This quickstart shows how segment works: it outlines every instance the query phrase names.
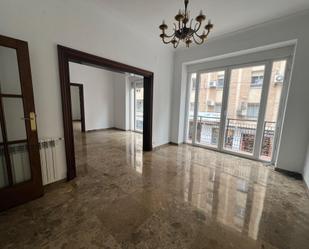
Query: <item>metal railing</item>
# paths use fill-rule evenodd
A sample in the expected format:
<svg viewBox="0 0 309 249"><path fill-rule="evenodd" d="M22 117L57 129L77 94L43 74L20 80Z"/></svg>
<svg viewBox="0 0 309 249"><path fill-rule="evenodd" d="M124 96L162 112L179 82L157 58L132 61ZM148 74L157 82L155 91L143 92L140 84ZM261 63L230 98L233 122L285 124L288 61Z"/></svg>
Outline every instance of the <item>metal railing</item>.
<svg viewBox="0 0 309 249"><path fill-rule="evenodd" d="M226 121L224 143L224 148L237 152L242 153L251 154L253 153L256 135L257 125L257 120L245 119L240 119L228 118ZM212 117L198 116L197 119L196 142L199 143L212 146L218 145L220 125L220 118L216 117ZM271 160L273 151L274 139L276 126L276 122L266 121L265 120L264 125L260 158L264 160ZM193 116L189 116L189 122L188 139L192 140L194 132L194 127Z"/></svg>
<svg viewBox="0 0 309 249"><path fill-rule="evenodd" d="M242 152L252 154L253 152L254 145L257 125L257 121L256 120L244 119L236 119L228 118L227 120L226 127L224 143L224 147L233 151L240 152Z"/></svg>

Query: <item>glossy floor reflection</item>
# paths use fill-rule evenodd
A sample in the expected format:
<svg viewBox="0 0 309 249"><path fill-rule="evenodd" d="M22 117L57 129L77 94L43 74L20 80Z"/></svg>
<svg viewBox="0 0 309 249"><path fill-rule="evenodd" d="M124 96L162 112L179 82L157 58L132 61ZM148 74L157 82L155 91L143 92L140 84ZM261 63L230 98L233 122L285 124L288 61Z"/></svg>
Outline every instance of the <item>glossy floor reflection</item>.
<svg viewBox="0 0 309 249"><path fill-rule="evenodd" d="M134 248L147 249L158 248L171 249L175 248L204 249L249 249L253 248L274 249L309 249L309 200L302 182L282 175L256 162L185 145L179 146L165 146L153 152L142 153L142 135L134 133L108 130L83 134L75 132L76 155L78 166L78 178L72 182L59 184L49 187L44 197L19 207L0 213L0 248Z"/></svg>

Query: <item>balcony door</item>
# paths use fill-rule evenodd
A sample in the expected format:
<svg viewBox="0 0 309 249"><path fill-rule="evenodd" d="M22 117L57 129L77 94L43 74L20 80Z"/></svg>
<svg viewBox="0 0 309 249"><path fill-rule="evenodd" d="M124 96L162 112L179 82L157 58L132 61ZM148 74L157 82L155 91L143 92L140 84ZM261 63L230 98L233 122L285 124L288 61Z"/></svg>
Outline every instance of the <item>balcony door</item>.
<svg viewBox="0 0 309 249"><path fill-rule="evenodd" d="M41 196L43 192L38 140L36 126L36 118L35 113L28 48L26 42L6 37L0 35L0 201L0 210L2 210L25 202Z"/></svg>
<svg viewBox="0 0 309 249"><path fill-rule="evenodd" d="M286 73L287 59L274 60L242 66L232 66L221 69L208 71L201 71L191 74L189 85L186 142L195 145L205 147L262 161L273 162L278 139L278 134L281 127L281 116L285 99L284 89L287 89Z"/></svg>
<svg viewBox="0 0 309 249"><path fill-rule="evenodd" d="M137 81L135 81L132 83L133 109L134 110L133 117L133 129L134 131L142 133L143 131L144 111L143 112L144 100L144 93L143 80L141 79Z"/></svg>
<svg viewBox="0 0 309 249"><path fill-rule="evenodd" d="M194 141L194 144L216 148L219 148L220 130L222 123L222 106L225 77L225 71L212 71L195 74L192 74L190 89L190 97L189 124L190 130L188 134L188 138L191 142Z"/></svg>

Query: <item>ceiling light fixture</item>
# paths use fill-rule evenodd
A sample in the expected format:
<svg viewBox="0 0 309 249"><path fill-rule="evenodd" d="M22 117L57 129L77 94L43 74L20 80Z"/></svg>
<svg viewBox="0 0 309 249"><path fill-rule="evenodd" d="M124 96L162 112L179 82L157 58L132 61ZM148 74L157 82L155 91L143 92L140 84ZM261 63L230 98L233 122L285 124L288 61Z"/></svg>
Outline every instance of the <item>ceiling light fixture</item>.
<svg viewBox="0 0 309 249"><path fill-rule="evenodd" d="M203 34L198 34L198 31L201 29L203 21L205 21L206 17L201 10L199 15L195 18L196 22L193 29L193 19L190 20L190 14L187 8L189 0L184 0L185 7L185 11L179 10L179 13L175 16L175 20L179 23L174 23L174 33L171 35L167 35L165 31L169 28L164 21L159 27L162 32L160 35L164 44L172 44L174 48L177 48L180 42L181 41L185 42L188 48L193 41L199 45L203 44L207 37L213 27L213 25L209 19L208 23L204 28Z"/></svg>

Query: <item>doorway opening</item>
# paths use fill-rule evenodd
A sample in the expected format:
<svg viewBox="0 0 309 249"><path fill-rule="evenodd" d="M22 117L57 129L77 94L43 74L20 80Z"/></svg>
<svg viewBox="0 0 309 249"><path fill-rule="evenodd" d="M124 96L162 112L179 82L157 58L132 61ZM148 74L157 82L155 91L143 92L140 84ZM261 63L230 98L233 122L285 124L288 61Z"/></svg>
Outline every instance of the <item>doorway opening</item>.
<svg viewBox="0 0 309 249"><path fill-rule="evenodd" d="M82 132L85 132L85 125L84 96L84 88L83 84L77 83L70 83L71 101L72 111L73 129L78 129Z"/></svg>
<svg viewBox="0 0 309 249"><path fill-rule="evenodd" d="M138 75L142 79L143 87L143 99L142 106L143 114L142 118L143 144L143 151L152 151L152 129L153 95L153 74L152 72L141 69L93 55L80 51L58 45L59 70L60 74L60 79L62 98L62 103L64 126L65 143L67 167L67 179L70 180L76 177L76 169L73 126L71 94L70 75L70 63L75 63L85 65L110 71L116 73L134 75ZM85 120L84 118L85 131L87 131L87 109L84 112ZM97 106L96 108L101 108L101 106Z"/></svg>

